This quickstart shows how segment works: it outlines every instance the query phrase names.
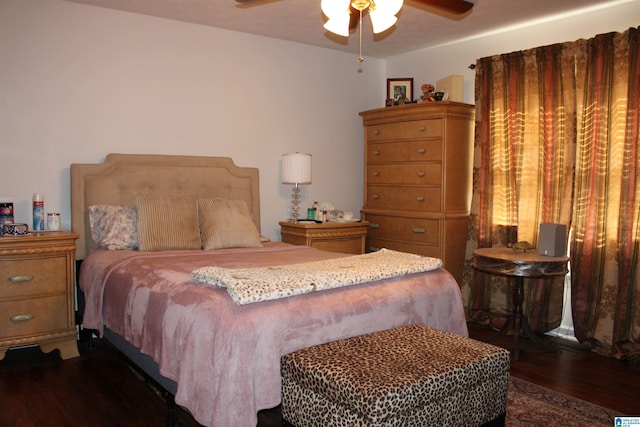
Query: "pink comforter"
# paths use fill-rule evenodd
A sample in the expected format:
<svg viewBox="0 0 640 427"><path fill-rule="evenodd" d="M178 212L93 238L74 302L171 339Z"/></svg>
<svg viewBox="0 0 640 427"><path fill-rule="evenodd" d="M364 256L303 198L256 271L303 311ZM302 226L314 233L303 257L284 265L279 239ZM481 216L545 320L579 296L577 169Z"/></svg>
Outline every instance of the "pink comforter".
<svg viewBox="0 0 640 427"><path fill-rule="evenodd" d="M197 421L207 426L256 426L258 410L276 407L280 402L280 355L309 346L412 323L423 324L462 335L468 336L459 287L450 274L442 269L426 273L241 306L234 304L225 289L200 284L191 278L191 271L204 266L216 265L235 268L304 262L341 256L303 246L295 246L273 242L262 248L207 251L178 251L155 253L95 250L82 264L79 287L85 292L86 304L83 327L101 331L104 325L125 338L158 363L161 374L177 382L176 402L189 409Z"/></svg>

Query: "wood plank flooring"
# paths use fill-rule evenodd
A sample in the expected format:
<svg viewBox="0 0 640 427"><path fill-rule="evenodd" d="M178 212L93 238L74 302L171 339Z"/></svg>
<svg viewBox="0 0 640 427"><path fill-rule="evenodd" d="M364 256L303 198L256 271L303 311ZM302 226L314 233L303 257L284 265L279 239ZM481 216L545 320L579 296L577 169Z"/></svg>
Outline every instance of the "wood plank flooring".
<svg viewBox="0 0 640 427"><path fill-rule="evenodd" d="M42 354L37 347L10 350L0 365L0 427L81 426L166 426L166 408L162 397L133 371L119 354L101 344L91 351L80 345L81 357L64 361L59 359L57 352ZM520 361L511 363L511 375L615 410L621 414L640 416L640 366L567 348L558 353L546 353L534 347L527 339L521 341ZM259 427L281 426L279 409L273 409L259 413ZM184 411L178 410L176 414L177 424L181 427L198 427L198 423ZM494 333L485 327L470 325L471 338L485 340ZM505 337L496 343L510 349L511 337Z"/></svg>

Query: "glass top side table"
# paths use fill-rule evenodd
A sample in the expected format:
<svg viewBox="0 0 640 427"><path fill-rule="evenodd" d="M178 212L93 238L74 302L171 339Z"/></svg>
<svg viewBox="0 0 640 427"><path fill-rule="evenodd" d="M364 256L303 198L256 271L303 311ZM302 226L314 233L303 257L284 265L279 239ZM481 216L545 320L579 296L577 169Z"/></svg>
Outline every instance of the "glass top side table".
<svg viewBox="0 0 640 427"><path fill-rule="evenodd" d="M512 291L513 304L514 310L507 323L498 334L503 335L512 330L513 334L513 354L515 362L519 360L519 340L521 328L529 339L535 344L545 350L557 351L551 348L532 331L527 318L522 312L522 305L524 297L524 278L534 278L543 279L567 275L569 256L552 257L540 255L536 252L523 252L508 248L501 247L499 248L482 248L474 251L472 264L474 269L484 273L508 277L510 285L514 287Z"/></svg>

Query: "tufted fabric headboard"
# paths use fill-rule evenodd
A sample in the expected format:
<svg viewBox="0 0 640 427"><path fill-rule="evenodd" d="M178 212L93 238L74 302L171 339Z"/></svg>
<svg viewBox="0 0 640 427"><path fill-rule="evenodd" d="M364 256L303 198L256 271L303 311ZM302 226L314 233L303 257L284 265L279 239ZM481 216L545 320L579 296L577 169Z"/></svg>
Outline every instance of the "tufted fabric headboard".
<svg viewBox="0 0 640 427"><path fill-rule="evenodd" d="M109 154L102 164L71 164L71 216L72 230L80 235L76 249L76 260L84 259L89 252L96 247L91 236L88 214L88 206L99 204L122 205L134 205L134 192L145 191L155 194L188 194L203 197L220 197L232 200L244 200L251 212L256 226L260 231L259 169L236 166L231 158L190 156Z"/></svg>

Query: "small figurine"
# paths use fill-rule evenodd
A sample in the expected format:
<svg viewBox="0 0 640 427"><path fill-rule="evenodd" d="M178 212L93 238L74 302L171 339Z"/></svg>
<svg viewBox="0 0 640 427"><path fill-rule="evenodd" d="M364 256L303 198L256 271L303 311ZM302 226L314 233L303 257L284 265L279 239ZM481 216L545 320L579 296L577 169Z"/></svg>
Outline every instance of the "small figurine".
<svg viewBox="0 0 640 427"><path fill-rule="evenodd" d="M421 87L423 94L420 99L421 99L421 102L435 102L435 87L431 84L423 84Z"/></svg>
<svg viewBox="0 0 640 427"><path fill-rule="evenodd" d="M518 252L522 252L522 253L531 251L535 248L534 247L533 245L526 241L520 241L514 244L510 244L507 246L510 246L514 251Z"/></svg>

